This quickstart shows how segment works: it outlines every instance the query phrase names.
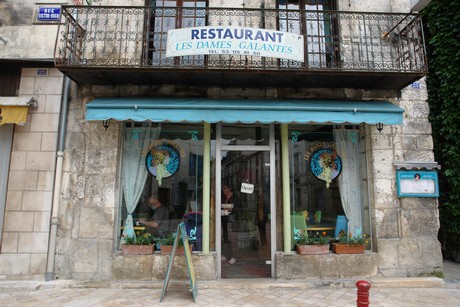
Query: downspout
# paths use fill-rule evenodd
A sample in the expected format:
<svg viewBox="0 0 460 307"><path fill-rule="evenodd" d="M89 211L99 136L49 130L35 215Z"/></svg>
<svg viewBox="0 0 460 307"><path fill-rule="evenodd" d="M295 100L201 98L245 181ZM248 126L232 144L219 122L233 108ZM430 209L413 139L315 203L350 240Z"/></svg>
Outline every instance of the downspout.
<svg viewBox="0 0 460 307"><path fill-rule="evenodd" d="M61 101L60 119L59 123L57 144L56 163L55 176L54 180L53 195L51 215L50 226L49 244L48 246L47 261L45 277L45 281L50 281L54 280L54 270L57 234L59 218L58 216L59 212L61 184L62 180L63 164L67 118L70 98L70 89L71 81L68 77L64 77L63 88L63 93Z"/></svg>

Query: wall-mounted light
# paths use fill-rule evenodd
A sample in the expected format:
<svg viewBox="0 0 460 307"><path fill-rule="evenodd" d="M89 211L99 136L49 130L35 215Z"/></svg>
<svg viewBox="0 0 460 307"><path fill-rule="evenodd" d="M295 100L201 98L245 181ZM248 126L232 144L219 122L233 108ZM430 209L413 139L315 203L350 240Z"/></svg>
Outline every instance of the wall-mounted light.
<svg viewBox="0 0 460 307"><path fill-rule="evenodd" d="M102 123L102 124L106 131L110 125L110 119L107 120L103 120Z"/></svg>
<svg viewBox="0 0 460 307"><path fill-rule="evenodd" d="M379 132L380 134L383 129L383 123L380 122L376 124L376 127Z"/></svg>

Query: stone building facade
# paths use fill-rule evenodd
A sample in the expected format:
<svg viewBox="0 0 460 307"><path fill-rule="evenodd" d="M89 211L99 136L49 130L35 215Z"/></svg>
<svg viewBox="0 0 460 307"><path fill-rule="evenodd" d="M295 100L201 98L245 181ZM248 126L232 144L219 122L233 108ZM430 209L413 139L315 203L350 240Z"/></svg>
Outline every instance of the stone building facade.
<svg viewBox="0 0 460 307"><path fill-rule="evenodd" d="M255 252L265 265L262 276L281 279L334 279L358 277L399 277L429 275L442 271L442 256L437 236L439 225L437 197L398 197L397 170L432 171L436 169L424 77L414 79L401 88L372 85L348 87L336 80L331 86L281 86L252 83L228 86L224 83L192 84L193 75L183 78L189 81L164 83L156 81L133 82L138 71L131 71L120 81L118 74L123 68L112 67L107 75L97 68L84 75L85 66L72 70L64 64L58 47L54 55L58 68L46 68L46 76L37 76L37 67L22 66L19 95L38 95L38 108L29 108L29 119L24 127L15 126L9 166L0 257L12 265L0 267L0 275L6 279L36 277L85 280L163 280L170 257L161 254L128 256L120 253L123 229L129 218L124 189L126 145L130 129L143 127L147 121L150 129L161 129L159 138L184 149L188 156L182 159L176 174L158 181L158 173L148 175L146 184L133 218L140 222L147 194L153 194L166 204L171 214L171 224L180 217L172 216L184 195L190 203L195 202L209 224L203 223L203 246L191 255L198 280L241 277L231 269L253 257L243 258L255 251L243 245L242 228L232 233L238 253L233 267L221 261L226 252L218 206L225 196L218 196L222 187L230 180L243 203L243 213L256 220L260 215L257 194L240 194L239 187L243 182L251 184L270 201L265 229L269 238L269 247L263 247L260 227ZM137 106L146 98L161 104L160 98L176 102L181 99L196 99L196 104L211 100L219 103L245 101L347 101L351 102L384 101L403 109L402 124L384 124L380 132L372 122L339 124L331 118L325 122L284 123L280 121L246 124L190 118L181 121L172 118L173 111L163 114L170 117L163 121L120 119L111 112L107 122L89 117L95 102L116 98L129 99ZM344 187L335 180L326 188L323 181L304 176L309 169L305 159L301 159L315 142L335 142L335 126L342 126L358 140L359 192L355 199L361 206L359 223L347 230L355 235L358 229L371 236L365 253L360 255L299 255L294 252L289 229L297 226L290 217L296 211L308 211L311 224L313 213L321 211L326 226L335 225L335 216L345 214L341 206L346 200L339 200ZM411 1L362 1L361 2L335 1L336 11L396 13L410 12ZM68 97L62 103L68 105L61 173L55 163L62 97ZM108 1L92 1L92 6L150 6L148 1ZM278 8L273 1L242 1L238 8ZM173 277L181 278L187 275L183 258L177 257ZM244 157L238 174L223 162ZM292 5L321 6L327 1L289 1ZM63 74L73 79L68 92L63 92ZM56 25L34 25L34 32L50 31ZM236 7L225 3L209 1L208 7ZM262 104L256 112L247 112L256 117L270 106ZM250 139L248 147L231 148L233 135L238 146L247 146L243 140ZM14 60L15 47L1 57ZM50 57L53 51L47 50L33 58ZM262 152L252 160L242 152ZM198 140L186 136L190 130L197 131ZM293 136L299 132L306 137L296 143ZM202 168L204 175L191 167L192 163ZM272 71L269 78L286 78ZM20 32L29 26L17 25ZM26 53L16 58L31 58ZM35 11L39 1L29 8ZM203 165L196 162L201 155ZM165 73L164 79L174 79ZM210 157L206 158L208 144ZM345 154L339 153L345 163ZM131 46L127 50L138 50Z"/></svg>

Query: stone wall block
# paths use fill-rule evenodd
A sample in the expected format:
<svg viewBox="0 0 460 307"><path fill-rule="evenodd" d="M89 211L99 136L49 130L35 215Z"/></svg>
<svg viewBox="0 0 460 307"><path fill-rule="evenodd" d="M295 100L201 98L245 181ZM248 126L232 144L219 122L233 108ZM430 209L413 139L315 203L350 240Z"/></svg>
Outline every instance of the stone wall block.
<svg viewBox="0 0 460 307"><path fill-rule="evenodd" d="M338 270L338 278L364 277L369 277L376 276L378 271L378 255L374 253L367 253L363 254L342 254L336 255L338 264L336 269Z"/></svg>
<svg viewBox="0 0 460 307"><path fill-rule="evenodd" d="M11 153L10 166L10 170L21 171L25 171L26 169L26 164L27 152L14 151L12 152Z"/></svg>
<svg viewBox="0 0 460 307"><path fill-rule="evenodd" d="M37 190L46 191L52 191L54 187L54 172L52 171L39 171L38 173L38 177Z"/></svg>
<svg viewBox="0 0 460 307"><path fill-rule="evenodd" d="M101 208L93 208L81 207L80 219L79 224L80 222L79 238L92 239L112 239L113 235L114 220L114 216L113 209Z"/></svg>
<svg viewBox="0 0 460 307"><path fill-rule="evenodd" d="M404 88L401 92L401 99L406 100L426 100L428 99L428 95L426 83L426 78L424 77L416 81L420 83L420 88L412 88L412 84ZM400 5L399 2L398 5Z"/></svg>
<svg viewBox="0 0 460 307"><path fill-rule="evenodd" d="M403 210L402 213L401 220L402 232L405 237L422 237L424 236L437 237L440 225L439 218L437 210L423 209L417 210Z"/></svg>
<svg viewBox="0 0 460 307"><path fill-rule="evenodd" d="M326 279L334 279L338 278L339 274L337 269L338 263L338 258L336 257L319 257L319 266L320 270L319 271L321 278Z"/></svg>
<svg viewBox="0 0 460 307"><path fill-rule="evenodd" d="M421 150L432 150L434 145L433 143L433 139L431 135L418 135L416 138L416 140L417 148Z"/></svg>
<svg viewBox="0 0 460 307"><path fill-rule="evenodd" d="M411 239L401 239L399 246L398 257L398 261L400 265L400 268L419 268L423 266L422 248L418 238L413 238Z"/></svg>
<svg viewBox="0 0 460 307"><path fill-rule="evenodd" d="M34 218L34 225L33 230L36 232L48 232L50 229L50 220L51 212L36 212Z"/></svg>
<svg viewBox="0 0 460 307"><path fill-rule="evenodd" d="M420 134L421 131L425 134L431 134L432 132L431 125L427 119L428 118L412 118L410 119L405 119L405 123L402 127L402 131L404 134L413 135Z"/></svg>
<svg viewBox="0 0 460 307"><path fill-rule="evenodd" d="M31 254L10 254L2 253L0 256L0 263L3 263L0 266L0 275L22 275L30 273L30 268Z"/></svg>
<svg viewBox="0 0 460 307"><path fill-rule="evenodd" d="M394 180L390 179L378 179L374 180L374 191L375 195L374 196L376 200L376 208L380 208L381 205L387 207L392 203L394 196Z"/></svg>
<svg viewBox="0 0 460 307"><path fill-rule="evenodd" d="M21 209L22 204L23 192L21 191L7 191L6 205L5 209L7 210L5 211L16 211Z"/></svg>
<svg viewBox="0 0 460 307"><path fill-rule="evenodd" d="M14 151L40 151L42 142L42 135L41 133L33 132L15 132L15 136L13 140L12 149Z"/></svg>
<svg viewBox="0 0 460 307"><path fill-rule="evenodd" d="M30 123L30 129L33 131L50 132L54 132L58 130L59 119L59 115L57 114L31 114Z"/></svg>
<svg viewBox="0 0 460 307"><path fill-rule="evenodd" d="M86 199L85 197L86 204L84 205L91 207L104 207L113 208L115 199L115 181L112 179L115 177L115 173L113 176L93 176L88 178L86 184Z"/></svg>
<svg viewBox="0 0 460 307"><path fill-rule="evenodd" d="M42 142L40 150L43 151L52 151L52 152L56 151L57 145L57 138L58 134L56 133L43 133L42 136Z"/></svg>
<svg viewBox="0 0 460 307"><path fill-rule="evenodd" d="M387 150L391 150L393 146L393 138L391 134L383 133L383 129L381 133L379 133L373 134L372 139L372 143L374 151L373 152L374 157L379 155L380 152L384 152L379 156L385 157L385 154Z"/></svg>
<svg viewBox="0 0 460 307"><path fill-rule="evenodd" d="M385 239L379 238L377 241L377 250L379 258L379 269L393 269L398 268L399 254L398 256L400 239Z"/></svg>
<svg viewBox="0 0 460 307"><path fill-rule="evenodd" d="M112 260L112 278L115 280L152 280L152 270L154 261L154 257L147 255L119 255L113 255ZM163 264L167 267L167 263Z"/></svg>
<svg viewBox="0 0 460 307"><path fill-rule="evenodd" d="M86 148L99 148L107 150L113 150L114 148L118 148L119 137L119 133L118 130L111 130L107 129L109 130L104 131L104 133L94 133L90 136L86 138L87 141Z"/></svg>
<svg viewBox="0 0 460 307"><path fill-rule="evenodd" d="M62 93L62 82L63 78L61 77L37 77L35 81L34 90L34 94L42 94L61 95Z"/></svg>
<svg viewBox="0 0 460 307"><path fill-rule="evenodd" d="M418 150L409 150L404 153L404 160L407 161L431 162L435 161L434 154L432 150L422 150L416 149Z"/></svg>
<svg viewBox="0 0 460 307"><path fill-rule="evenodd" d="M438 270L438 271L442 270L443 265L441 247L441 243L435 238L429 239L421 240L422 246L422 251L424 268L432 268L432 270Z"/></svg>
<svg viewBox="0 0 460 307"><path fill-rule="evenodd" d="M2 241L2 253L15 253L18 251L18 247L19 233L17 232L3 232Z"/></svg>
<svg viewBox="0 0 460 307"><path fill-rule="evenodd" d="M7 211L6 210L4 220L4 231L9 232L29 232L33 231L34 212Z"/></svg>
<svg viewBox="0 0 460 307"><path fill-rule="evenodd" d="M96 276L98 268L98 242L95 240L74 240L71 249L70 263L72 264L72 269L71 274L80 273L91 273Z"/></svg>
<svg viewBox="0 0 460 307"><path fill-rule="evenodd" d="M407 150L417 150L417 138L418 137L414 136L405 135L405 137L402 143L402 149Z"/></svg>
<svg viewBox="0 0 460 307"><path fill-rule="evenodd" d="M21 77L19 91L19 95L33 95L34 93L35 77Z"/></svg>
<svg viewBox="0 0 460 307"><path fill-rule="evenodd" d="M46 113L54 113L58 114L60 113L61 105L61 101L62 93L58 93L60 94L51 95L51 94L46 96L45 114Z"/></svg>
<svg viewBox="0 0 460 307"><path fill-rule="evenodd" d="M405 198L400 198L401 208L407 210L420 210L420 209L424 210L428 209L433 210L437 210L438 208L438 202L437 198L421 198L407 197L403 197Z"/></svg>
<svg viewBox="0 0 460 307"><path fill-rule="evenodd" d="M14 191L34 191L37 189L38 171L10 171L10 175L8 184L8 189Z"/></svg>
<svg viewBox="0 0 460 307"><path fill-rule="evenodd" d="M31 257L30 270L30 274L36 274L34 275L45 274L46 272L47 256L46 252L42 254L35 254Z"/></svg>
<svg viewBox="0 0 460 307"><path fill-rule="evenodd" d="M55 152L29 152L27 155L26 166L26 170L49 171L53 171L55 167L55 160L56 162L55 156L56 156Z"/></svg>
<svg viewBox="0 0 460 307"><path fill-rule="evenodd" d="M85 161L85 170L87 175L106 175L113 174L116 169L118 159L116 150L110 150L106 148L87 148L87 155Z"/></svg>
<svg viewBox="0 0 460 307"><path fill-rule="evenodd" d="M52 192L48 191L25 191L23 195L22 210L25 211L51 211L52 197Z"/></svg>
<svg viewBox="0 0 460 307"><path fill-rule="evenodd" d="M375 210L375 214L376 236L378 238L396 238L399 236L398 227L398 210L395 208L391 209Z"/></svg>
<svg viewBox="0 0 460 307"><path fill-rule="evenodd" d="M106 280L110 280L111 275L112 263L111 264L112 258L112 250L113 240L99 240L98 243L98 276L97 274L98 279Z"/></svg>
<svg viewBox="0 0 460 307"><path fill-rule="evenodd" d="M23 253L47 253L48 241L49 236L48 233L30 232L32 233L20 233L19 235L18 252Z"/></svg>

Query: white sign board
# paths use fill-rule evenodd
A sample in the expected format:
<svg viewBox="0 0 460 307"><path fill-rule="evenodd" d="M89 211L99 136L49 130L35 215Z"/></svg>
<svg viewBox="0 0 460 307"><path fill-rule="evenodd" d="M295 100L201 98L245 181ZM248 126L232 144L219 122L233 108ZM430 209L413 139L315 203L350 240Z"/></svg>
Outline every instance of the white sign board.
<svg viewBox="0 0 460 307"><path fill-rule="evenodd" d="M303 36L291 33L263 29L234 27L216 27L208 26L206 27L185 28L168 31L168 37L166 53L167 57L194 55L208 55L219 54L232 55L251 56L272 57L304 62L304 40Z"/></svg>

